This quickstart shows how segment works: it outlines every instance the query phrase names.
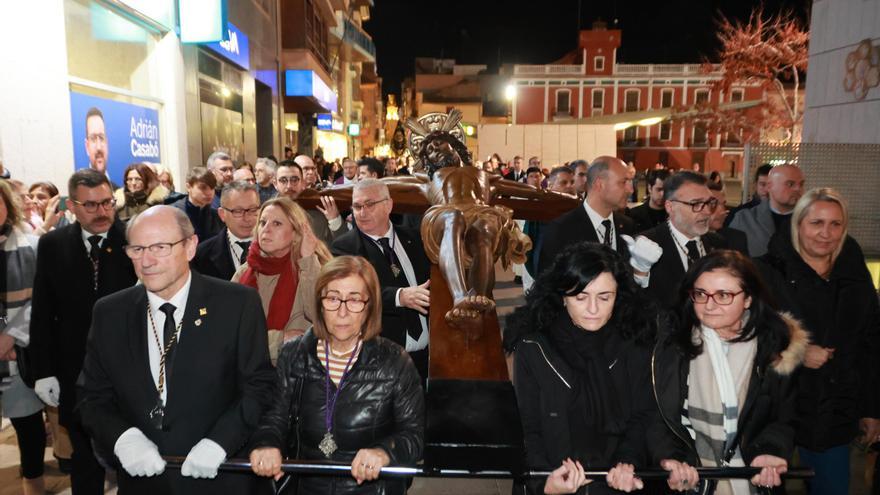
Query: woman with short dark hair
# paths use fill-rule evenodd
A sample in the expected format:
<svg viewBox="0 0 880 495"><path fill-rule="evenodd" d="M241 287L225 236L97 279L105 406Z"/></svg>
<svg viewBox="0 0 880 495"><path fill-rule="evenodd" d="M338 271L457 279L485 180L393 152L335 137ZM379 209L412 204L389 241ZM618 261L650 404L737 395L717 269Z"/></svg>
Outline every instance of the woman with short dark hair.
<svg viewBox="0 0 880 495"><path fill-rule="evenodd" d="M375 270L364 257L342 256L333 259L324 265L315 283L314 303L318 308L313 329L283 346L278 362L279 391L275 402L263 419L252 440L251 465L257 475L281 478L280 464L283 457L307 460L325 460L350 463L351 477L302 476L282 482L282 493L291 485L301 494L405 494L406 482L402 479L379 479L380 468L390 465L414 465L421 458L424 432L424 400L418 371L402 347L380 336L382 305L381 290Z"/></svg>
<svg viewBox="0 0 880 495"><path fill-rule="evenodd" d="M670 472L668 483L671 490L688 491L698 488L699 478L694 466L750 466L763 468L750 482L761 490L780 485L793 449L795 388L792 374L800 366L809 340L806 331L793 318L774 309L759 273L750 259L736 251L716 250L692 264L681 285L676 306L680 309L679 322L670 333L659 338L652 357L651 376L660 416L649 429L648 444L653 461ZM706 481L699 493L747 494L755 493L747 480Z"/></svg>
<svg viewBox="0 0 880 495"><path fill-rule="evenodd" d="M603 483L592 483L589 488L589 494L615 493L613 488L627 491L642 488L642 481L633 477L634 466L645 466L644 427L653 413L648 372L651 337L662 318L636 287L627 264L618 254L600 244L586 242L568 247L558 254L550 268L542 272L526 296L526 304L508 316L504 338L506 351L515 352L513 380L523 427L527 467L534 469L556 469L548 479L533 482L526 488L535 493L584 493L583 468L614 466Z"/></svg>

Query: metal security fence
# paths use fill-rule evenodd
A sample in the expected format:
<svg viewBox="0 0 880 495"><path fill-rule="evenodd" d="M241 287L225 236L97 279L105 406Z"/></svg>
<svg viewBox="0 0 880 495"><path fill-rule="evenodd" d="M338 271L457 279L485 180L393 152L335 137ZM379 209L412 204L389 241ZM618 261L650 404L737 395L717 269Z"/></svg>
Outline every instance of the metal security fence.
<svg viewBox="0 0 880 495"><path fill-rule="evenodd" d="M807 189L817 187L832 187L840 191L847 200L850 214L849 232L860 244L866 255L873 257L880 256L880 144L842 144L802 143L789 145L761 143L746 146L745 152L743 184L743 198L747 199L751 195L752 181L756 168L765 163L777 164L790 163L798 165L804 171Z"/></svg>

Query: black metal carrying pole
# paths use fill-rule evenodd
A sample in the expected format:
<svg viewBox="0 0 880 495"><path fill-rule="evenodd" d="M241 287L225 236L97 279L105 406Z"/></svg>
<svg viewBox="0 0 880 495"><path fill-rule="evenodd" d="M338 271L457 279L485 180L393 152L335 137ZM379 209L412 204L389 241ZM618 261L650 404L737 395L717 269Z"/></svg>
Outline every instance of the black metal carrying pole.
<svg viewBox="0 0 880 495"><path fill-rule="evenodd" d="M499 479L520 479L548 477L551 471L532 470L520 473L508 470L483 470L439 469L412 467L389 466L381 468L380 475L384 477L414 477L480 479L488 478ZM351 467L347 464L312 461L289 460L281 464L281 471L290 474L299 474L341 476L350 475ZM751 467L697 467L700 479L749 479L760 472L761 468ZM232 459L221 464L219 470L230 471L251 471L251 465L249 461L241 459ZM645 480L667 479L670 472L660 469L635 470L635 476ZM814 476L814 470L806 468L793 468L781 476L785 478L794 479L810 478ZM604 479L608 473L609 469L585 470L586 479ZM179 469L184 461L184 457L165 457L167 468Z"/></svg>

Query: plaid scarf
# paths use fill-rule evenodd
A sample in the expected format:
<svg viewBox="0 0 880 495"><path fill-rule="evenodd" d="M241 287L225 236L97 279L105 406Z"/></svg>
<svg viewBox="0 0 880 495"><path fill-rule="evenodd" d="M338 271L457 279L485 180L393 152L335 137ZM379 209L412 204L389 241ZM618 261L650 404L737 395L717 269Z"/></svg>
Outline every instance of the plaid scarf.
<svg viewBox="0 0 880 495"><path fill-rule="evenodd" d="M736 441L739 410L745 400L757 347L756 339L743 342L729 343L721 339L713 329L704 326L694 331L695 341L702 340L704 351L690 362L688 381L688 395L685 405L686 419L692 434L701 463L705 466L720 466L727 462L732 466L744 466L739 447L730 460L724 456ZM737 480L745 483L729 483L725 481L718 484L716 493L721 494L729 493L738 495L750 493L750 486L746 480Z"/></svg>
<svg viewBox="0 0 880 495"><path fill-rule="evenodd" d="M0 334L5 334L15 338L17 346L26 347L29 343L29 329L32 292L36 266L36 248L37 240L35 236L26 234L16 227L5 225L0 232L0 264L5 270L5 274L0 277L0 323ZM13 361L9 361L9 375L15 375L18 371Z"/></svg>

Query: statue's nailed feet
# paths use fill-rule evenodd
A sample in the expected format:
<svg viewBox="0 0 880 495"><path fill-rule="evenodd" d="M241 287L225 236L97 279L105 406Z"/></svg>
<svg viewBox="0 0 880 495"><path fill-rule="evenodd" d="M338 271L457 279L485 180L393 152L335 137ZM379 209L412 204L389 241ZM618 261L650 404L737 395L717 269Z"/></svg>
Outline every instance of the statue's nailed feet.
<svg viewBox="0 0 880 495"><path fill-rule="evenodd" d="M469 295L455 301L453 308L448 311L445 316L448 323L453 326L458 326L478 319L482 314L495 308L495 302L488 297L480 295Z"/></svg>

